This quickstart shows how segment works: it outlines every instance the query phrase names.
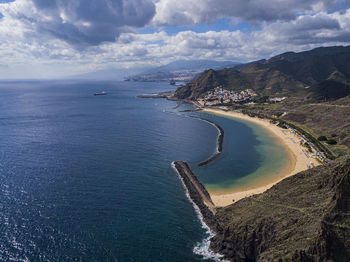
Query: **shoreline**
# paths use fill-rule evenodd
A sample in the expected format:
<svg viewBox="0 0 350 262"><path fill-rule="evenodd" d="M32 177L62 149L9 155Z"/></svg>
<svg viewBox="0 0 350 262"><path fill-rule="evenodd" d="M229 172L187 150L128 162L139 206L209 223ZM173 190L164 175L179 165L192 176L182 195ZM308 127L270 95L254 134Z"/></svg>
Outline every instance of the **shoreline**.
<svg viewBox="0 0 350 262"><path fill-rule="evenodd" d="M182 161L174 161L171 165L176 172L182 184L185 191L185 194L189 201L193 206L198 218L201 223L203 228L206 230L207 236L202 243L197 243L193 250L195 254L202 256L206 259L210 259L219 262L229 262L223 259L223 255L215 252L210 249L211 239L217 235L217 234L222 232L222 229L219 224L216 218L216 208L213 202L209 193L206 189L201 183L196 176L192 171L187 163Z"/></svg>
<svg viewBox="0 0 350 262"><path fill-rule="evenodd" d="M260 126L269 132L272 136L276 138L279 142L286 150L289 158L288 165L271 178L263 182L251 186L247 186L232 190L216 190L214 191L208 190L213 201L216 206L226 206L246 197L262 193L284 179L300 172L308 169L310 165L316 166L321 164L317 160L309 155L309 153L304 152L305 148L301 146L298 142L300 138L289 130L280 128L274 124L270 123L270 121L252 117L233 111L225 111L218 109L201 108L203 112L205 112L227 117L251 122Z"/></svg>

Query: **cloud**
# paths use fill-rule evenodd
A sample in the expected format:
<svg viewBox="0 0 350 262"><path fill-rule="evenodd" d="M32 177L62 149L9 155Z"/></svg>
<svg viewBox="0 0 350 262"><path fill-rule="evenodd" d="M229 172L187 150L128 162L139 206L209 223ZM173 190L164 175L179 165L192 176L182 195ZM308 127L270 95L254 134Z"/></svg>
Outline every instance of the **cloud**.
<svg viewBox="0 0 350 262"><path fill-rule="evenodd" d="M330 10L334 11L341 9L346 5L348 1L330 0L241 0L199 0L195 1L181 0L159 0L156 4L156 15L153 20L153 24L161 26L174 25L178 25L183 26L195 24L207 24L214 23L217 19L230 17L234 22L247 21L253 24L260 24L263 22L273 22L278 20L287 21L295 19L298 14L304 14Z"/></svg>
<svg viewBox="0 0 350 262"><path fill-rule="evenodd" d="M335 1L264 0L257 1L219 0L215 2L211 0L175 1L162 0L151 2L151 0L50 0L17 0L13 2L0 4L0 12L5 15L0 20L0 61L9 67L0 69L0 77L15 77L26 74L26 78L32 74L43 75L50 77L77 74L111 67L116 68L127 68L159 65L181 59L209 59L245 62L268 57L287 51L301 51L320 46L339 45L346 45L350 43L350 9L330 12L331 8L339 9ZM258 28L251 31L230 30L197 32L188 29L174 34L168 33L161 27L146 31L155 33L137 33L134 29L138 27L148 27L152 25L176 24L211 23L222 17L228 17L237 21L241 20L259 24Z"/></svg>
<svg viewBox="0 0 350 262"><path fill-rule="evenodd" d="M164 32L149 34L123 34L116 44L111 44L109 47L114 49L119 61L126 61L131 58L124 55L124 51L128 54L129 50L137 47L146 50L141 57L132 57L134 62L141 61L147 61L154 64L158 61L169 62L169 58L173 60L180 59L206 59L227 60L247 62L252 60L269 57L287 51L300 51L309 49L320 46L341 45L346 45L350 43L350 9L344 12L336 12L331 14L324 12L320 12L316 14L300 15L295 20L289 21L279 21L272 23L263 23L260 29L252 32L230 31L226 30L217 32L211 31L199 33L189 30L180 32L174 35L169 35ZM124 46L126 42L128 52Z"/></svg>
<svg viewBox="0 0 350 262"><path fill-rule="evenodd" d="M155 13L155 6L151 0L49 0L18 0L14 3L8 4L7 12L1 12L15 20L21 20L25 23L30 24L35 32L42 35L48 35L64 41L76 47L84 47L94 45L98 45L104 42L112 42L119 37L122 32L128 32L133 28L145 26L153 17Z"/></svg>
<svg viewBox="0 0 350 262"><path fill-rule="evenodd" d="M338 12L331 14L323 13L319 13L315 15L311 15L299 16L296 20L288 22L279 22L266 25L263 28L263 32L271 37L272 40L276 43L286 43L293 44L296 46L310 44L319 44L319 45L335 43L347 44L350 40L349 36L350 32L350 8L346 12Z"/></svg>

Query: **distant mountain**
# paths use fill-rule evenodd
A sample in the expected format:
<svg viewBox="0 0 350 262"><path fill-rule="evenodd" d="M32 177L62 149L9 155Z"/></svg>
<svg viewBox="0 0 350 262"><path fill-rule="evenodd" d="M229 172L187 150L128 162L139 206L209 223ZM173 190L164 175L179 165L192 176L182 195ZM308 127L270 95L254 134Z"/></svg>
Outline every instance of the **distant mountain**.
<svg viewBox="0 0 350 262"><path fill-rule="evenodd" d="M195 80L180 88L176 92L177 97L183 99L194 99L202 95L206 92L220 85L227 89L238 90L249 88L253 89L262 95L277 96L283 95L296 96L304 96L307 98L315 100L321 99L332 100L348 95L348 86L350 83L350 46L346 47L336 46L338 47L324 47L298 53L290 52L278 55L267 60L262 60L243 65L237 66L231 69L217 70L207 70ZM338 88L335 92L334 88Z"/></svg>
<svg viewBox="0 0 350 262"><path fill-rule="evenodd" d="M203 69L201 70L210 69L221 69L227 67L233 67L239 64L239 63L229 61L225 61L203 60L178 60L162 66L148 70L148 72L168 72L182 70L194 70Z"/></svg>
<svg viewBox="0 0 350 262"><path fill-rule="evenodd" d="M205 70L210 69L217 69L230 68L238 65L239 63L228 61L199 60L179 60L165 65L150 69L140 74L129 76L124 80L131 81L143 81L147 82L154 81L169 81L172 79L180 81L189 81L198 76Z"/></svg>
<svg viewBox="0 0 350 262"><path fill-rule="evenodd" d="M125 69L111 68L107 68L109 69L104 69L90 72L77 75L74 75L67 78L74 79L95 80L112 80L121 81L131 74L136 74L141 72L145 69Z"/></svg>

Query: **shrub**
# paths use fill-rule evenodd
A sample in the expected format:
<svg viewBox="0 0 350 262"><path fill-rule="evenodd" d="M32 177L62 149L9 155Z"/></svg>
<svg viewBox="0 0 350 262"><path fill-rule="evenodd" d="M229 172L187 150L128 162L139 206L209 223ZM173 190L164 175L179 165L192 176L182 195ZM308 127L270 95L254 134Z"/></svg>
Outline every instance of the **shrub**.
<svg viewBox="0 0 350 262"><path fill-rule="evenodd" d="M279 124L277 126L284 129L287 129L287 126L286 128L285 123L281 122L279 122Z"/></svg>
<svg viewBox="0 0 350 262"><path fill-rule="evenodd" d="M333 139L330 139L326 142L330 145L336 145L337 143L337 141Z"/></svg>
<svg viewBox="0 0 350 262"><path fill-rule="evenodd" d="M283 114L283 112L279 112L275 114L277 118L278 116L278 118L281 117Z"/></svg>
<svg viewBox="0 0 350 262"><path fill-rule="evenodd" d="M325 136L321 136L317 138L319 139L317 140L322 141L327 141L327 137Z"/></svg>

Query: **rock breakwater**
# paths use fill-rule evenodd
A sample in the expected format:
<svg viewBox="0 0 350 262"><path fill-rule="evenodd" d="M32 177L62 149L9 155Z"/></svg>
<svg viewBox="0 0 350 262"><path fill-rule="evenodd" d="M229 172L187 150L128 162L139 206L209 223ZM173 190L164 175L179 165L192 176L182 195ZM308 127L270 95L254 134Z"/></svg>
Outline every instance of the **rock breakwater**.
<svg viewBox="0 0 350 262"><path fill-rule="evenodd" d="M204 222L215 232L220 231L215 217L216 212L216 208L208 192L198 179L193 173L187 163L182 161L177 161L173 163L175 168L177 172L184 184L187 190L192 201L196 204L200 211L203 217Z"/></svg>

